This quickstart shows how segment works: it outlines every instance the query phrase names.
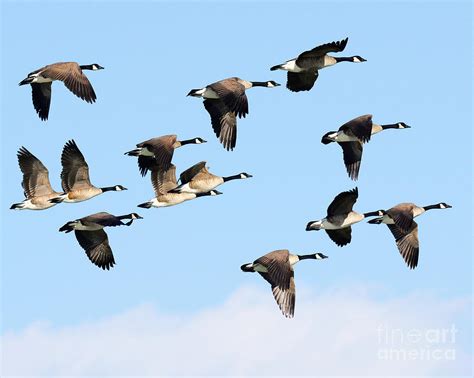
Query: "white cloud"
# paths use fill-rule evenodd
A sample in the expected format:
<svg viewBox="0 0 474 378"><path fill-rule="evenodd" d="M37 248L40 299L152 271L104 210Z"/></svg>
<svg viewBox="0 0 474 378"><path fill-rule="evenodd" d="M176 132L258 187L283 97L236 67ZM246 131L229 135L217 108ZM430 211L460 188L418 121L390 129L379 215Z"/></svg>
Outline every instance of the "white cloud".
<svg viewBox="0 0 474 378"><path fill-rule="evenodd" d="M277 375L371 375L376 376L399 375L423 376L432 375L471 375L471 356L459 340L461 333L470 332L469 323L460 321L462 317L469 318L470 304L469 299L443 300L421 293L406 297L380 300L375 298L374 288L354 287L349 290L329 290L319 295L299 286L295 318L290 320L281 316L268 288L244 287L235 292L224 304L193 314L179 315L162 314L153 305L143 305L121 314L88 323L58 328L43 322L34 323L20 332L8 332L2 336L3 362L2 375L77 375ZM452 324L459 329L453 344L449 338ZM446 329L445 340L441 340L442 329ZM455 360L450 360L452 349Z"/></svg>

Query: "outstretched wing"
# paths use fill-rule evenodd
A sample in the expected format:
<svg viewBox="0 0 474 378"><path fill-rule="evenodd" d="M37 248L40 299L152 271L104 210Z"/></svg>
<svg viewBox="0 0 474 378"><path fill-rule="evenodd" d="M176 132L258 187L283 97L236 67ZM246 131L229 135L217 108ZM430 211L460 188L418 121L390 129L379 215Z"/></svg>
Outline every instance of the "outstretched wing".
<svg viewBox="0 0 474 378"><path fill-rule="evenodd" d="M115 263L114 257L110 247L107 235L103 229L95 231L81 231L75 230L76 238L80 245L85 251L90 261L97 266L105 270L105 269L109 270Z"/></svg>

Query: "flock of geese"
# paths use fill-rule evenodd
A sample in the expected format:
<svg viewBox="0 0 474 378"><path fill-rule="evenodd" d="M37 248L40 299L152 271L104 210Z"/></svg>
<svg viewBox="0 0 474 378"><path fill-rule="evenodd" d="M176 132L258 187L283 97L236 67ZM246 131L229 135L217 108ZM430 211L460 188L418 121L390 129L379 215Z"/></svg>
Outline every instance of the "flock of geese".
<svg viewBox="0 0 474 378"><path fill-rule="evenodd" d="M144 177L150 172L152 186L156 196L136 206L144 208L173 206L198 197L223 194L215 189L227 181L251 178L250 174L244 172L229 176L221 176L211 173L206 166L206 161L202 161L181 172L178 182L172 160L175 149L186 145L207 143L200 137L181 140L175 135L164 135L137 144L135 149L124 153L129 156L137 157L139 172ZM339 193L330 204L325 218L307 223L306 231L324 230L335 244L342 247L351 242L352 225L370 217L376 217L367 222L373 224L386 224L395 239L398 250L409 268L413 269L417 267L419 252L418 226L414 218L431 209L444 209L452 207L444 202L428 206L418 206L412 203L401 203L389 209L358 213L352 209L358 198L358 187L351 190ZM45 210L60 203L71 203L85 201L105 192L127 190L123 185L96 187L90 182L88 165L82 153L74 140L70 140L64 146L61 156L61 192L54 191L50 183L48 170L39 159L24 147L19 148L17 155L20 168L23 174L22 185L25 197L23 201L12 205L11 209ZM212 128L223 147L229 151L235 149L237 138L237 118L245 118L249 111L246 90L255 87L275 88L280 85L274 81L254 82L232 77L189 91L188 96L203 98L204 107L209 114ZM98 64L80 65L74 62L62 62L48 65L30 73L19 85L31 84L33 105L40 119L46 121L49 117L52 81L62 81L71 92L88 103L96 102L96 94L83 70L97 71L104 68ZM293 317L295 304L294 264L305 259L324 259L328 257L321 252L305 255L293 254L286 250L276 250L240 267L243 272L258 272L270 285L275 299L285 317ZM99 212L67 223L58 230L68 233L74 231L77 240L92 263L105 270L114 266L115 260L104 228L131 224L142 217L136 213L117 216L104 212ZM348 43L347 39L320 45L270 69L287 71L287 88L293 92L308 91L312 89L319 75L319 70L342 62L361 63L367 61L360 56L334 57L327 54L342 52ZM363 145L370 141L372 135L388 129L405 129L411 127L403 122L381 125L374 123L371 115L362 115L342 125L338 130L325 133L320 141L324 144L337 143L342 149L344 162L349 178L357 181L361 164Z"/></svg>

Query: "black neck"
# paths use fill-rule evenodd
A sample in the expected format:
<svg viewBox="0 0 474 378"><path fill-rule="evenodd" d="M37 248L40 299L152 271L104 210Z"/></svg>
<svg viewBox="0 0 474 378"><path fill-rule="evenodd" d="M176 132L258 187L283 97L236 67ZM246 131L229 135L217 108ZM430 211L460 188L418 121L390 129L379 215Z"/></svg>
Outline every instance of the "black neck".
<svg viewBox="0 0 474 378"><path fill-rule="evenodd" d="M103 191L102 192L112 191L116 191L115 186L111 186L113 187L107 187L99 188Z"/></svg>
<svg viewBox="0 0 474 378"><path fill-rule="evenodd" d="M195 143L195 138L191 139L185 140L180 141L181 146L189 144L191 144Z"/></svg>
<svg viewBox="0 0 474 378"><path fill-rule="evenodd" d="M80 65L80 68L83 70L93 70L93 65Z"/></svg>
<svg viewBox="0 0 474 378"><path fill-rule="evenodd" d="M253 87L259 87L257 86L263 87L267 87L267 82L252 82L254 81L251 82Z"/></svg>
<svg viewBox="0 0 474 378"><path fill-rule="evenodd" d="M423 206L423 208L425 211L433 209L440 209L439 205L437 204L435 205L433 205Z"/></svg>
<svg viewBox="0 0 474 378"><path fill-rule="evenodd" d="M364 217L377 216L379 216L379 211L375 211L371 212L363 213Z"/></svg>
<svg viewBox="0 0 474 378"><path fill-rule="evenodd" d="M398 124L389 124L385 125L381 125L381 126L383 130L388 129L395 129L399 128Z"/></svg>
<svg viewBox="0 0 474 378"><path fill-rule="evenodd" d="M236 174L238 175L226 176L228 177L223 177L224 182L225 182L237 179L241 179L241 178L240 174Z"/></svg>
<svg viewBox="0 0 474 378"><path fill-rule="evenodd" d="M307 255L297 255L299 259L299 260L310 259L316 259L316 258L315 254L311 254Z"/></svg>
<svg viewBox="0 0 474 378"><path fill-rule="evenodd" d="M351 62L353 62L353 58L351 57L334 57L337 63L346 61Z"/></svg>
<svg viewBox="0 0 474 378"><path fill-rule="evenodd" d="M131 214L125 214L127 215L116 216L116 218L121 220L126 219L130 219L132 218Z"/></svg>

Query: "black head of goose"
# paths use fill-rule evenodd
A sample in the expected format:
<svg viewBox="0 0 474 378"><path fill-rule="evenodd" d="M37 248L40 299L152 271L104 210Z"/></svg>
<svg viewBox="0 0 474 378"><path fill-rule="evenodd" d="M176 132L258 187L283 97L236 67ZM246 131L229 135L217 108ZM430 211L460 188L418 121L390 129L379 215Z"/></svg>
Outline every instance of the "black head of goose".
<svg viewBox="0 0 474 378"><path fill-rule="evenodd" d="M197 89L192 89L187 96L199 97L204 98L204 106L210 115L212 127L217 137L223 145L226 150L233 150L236 144L237 132L237 117L242 118L248 114L248 100L244 90L254 87L263 87L272 88L281 85L273 81L259 82L254 82L241 79L237 77L232 77L210 84L203 88Z"/></svg>
<svg viewBox="0 0 474 378"><path fill-rule="evenodd" d="M165 135L159 137L153 138L136 145L136 149L126 152L125 155L138 157L139 170L142 176L145 176L149 170L155 170L157 169L168 170L170 166L175 149L190 144L200 144L208 142L199 136L191 139L181 140L177 140L177 135Z"/></svg>
<svg viewBox="0 0 474 378"><path fill-rule="evenodd" d="M389 124L381 125L373 123L371 114L367 114L355 118L344 124L336 131L327 132L322 138L321 143L326 144L336 142L340 145L343 151L343 157L347 172L350 178L354 180L358 179L363 149L363 144L370 141L371 136L384 130L391 129L402 129L411 128L406 123L400 122L393 124Z"/></svg>
<svg viewBox="0 0 474 378"><path fill-rule="evenodd" d="M52 189L49 178L49 172L42 162L38 159L29 151L25 147L21 147L17 153L18 162L22 173L23 173L22 187L26 198L22 202L13 204L11 205L10 209L19 210L27 209L32 210L41 210L49 208L56 204L50 202L49 200L56 197L61 194Z"/></svg>
<svg viewBox="0 0 474 378"><path fill-rule="evenodd" d="M223 183L234 180L251 178L253 176L244 172L235 175L227 176L218 176L209 172L206 166L206 161L202 161L183 171L180 175L180 185L168 192L173 193L180 193L184 192L193 193L202 193L211 191Z"/></svg>
<svg viewBox="0 0 474 378"><path fill-rule="evenodd" d="M258 272L271 286L274 297L282 312L285 317L290 318L294 317L295 299L295 287L293 266L299 261L307 259L315 259L320 260L328 257L322 253L317 253L304 255L292 254L287 250L275 250L257 259L252 263L248 263L241 266L241 270L245 272Z"/></svg>
<svg viewBox="0 0 474 378"><path fill-rule="evenodd" d="M160 207L167 207L176 205L186 201L200 197L221 195L222 193L216 190L212 190L202 193L190 193L184 192L176 193L171 191L177 187L176 172L176 167L171 163L169 170L152 170L151 175L151 180L155 193L155 197L147 202L142 203L136 206L143 208Z"/></svg>
<svg viewBox="0 0 474 378"><path fill-rule="evenodd" d="M443 202L426 206L418 206L412 203L401 203L383 212L382 216L368 221L371 224L386 224L395 239L397 247L407 266L411 269L415 269L418 265L419 255L418 225L413 219L431 209L447 209L453 207Z"/></svg>
<svg viewBox="0 0 474 378"><path fill-rule="evenodd" d="M326 54L333 52L342 52L345 48L349 38L342 40L324 44L302 53L298 57L281 64L271 67L270 70L283 70L287 71L287 88L291 91L295 92L304 91L309 91L314 85L318 77L320 69L342 62L362 63L367 60L358 55L347 57L334 57Z"/></svg>
<svg viewBox="0 0 474 378"><path fill-rule="evenodd" d="M96 187L91 184L89 176L89 167L83 155L74 140L70 140L65 145L61 157L62 170L61 175L61 179L62 187L64 192L60 195L49 200L53 203L58 203L62 202L71 203L84 201L108 191L122 191L128 189L121 185L117 185L106 187Z"/></svg>
<svg viewBox="0 0 474 378"><path fill-rule="evenodd" d="M68 222L59 229L60 232L68 233L74 230L77 241L85 251L90 261L100 268L109 270L115 263L114 257L108 240L108 236L103 229L104 227L129 226L137 219L143 219L136 213L132 213L119 216L115 216L106 212L101 212ZM124 219L129 219L129 221L124 223Z"/></svg>
<svg viewBox="0 0 474 378"><path fill-rule="evenodd" d="M332 241L337 245L342 247L350 243L352 230L351 225L357 223L370 216L379 216L383 215L382 210L373 211L361 214L353 211L353 206L357 200L358 196L358 189L357 187L352 190L339 193L330 204L327 210L327 216L320 220L307 222L306 231L316 231L324 229Z"/></svg>
<svg viewBox="0 0 474 378"><path fill-rule="evenodd" d="M19 83L20 86L30 84L32 88L32 96L34 108L42 121L48 120L51 98L51 83L56 80L62 81L68 89L78 97L89 103L94 103L96 100L96 95L92 86L87 77L84 75L83 70L100 70L105 68L96 63L87 65L80 65L75 62L60 62L45 66L28 74L26 78Z"/></svg>

